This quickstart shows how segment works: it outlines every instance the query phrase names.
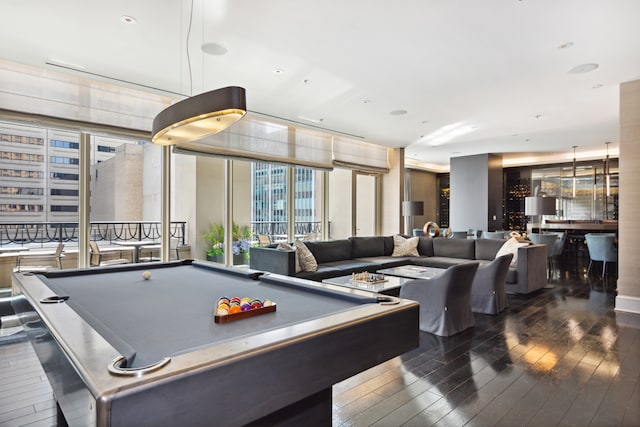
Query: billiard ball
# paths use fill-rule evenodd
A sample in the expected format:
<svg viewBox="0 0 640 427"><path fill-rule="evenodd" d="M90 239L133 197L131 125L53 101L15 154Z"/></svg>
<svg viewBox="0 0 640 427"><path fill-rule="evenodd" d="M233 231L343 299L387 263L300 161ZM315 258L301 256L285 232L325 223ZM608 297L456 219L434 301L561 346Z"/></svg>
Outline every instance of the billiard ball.
<svg viewBox="0 0 640 427"><path fill-rule="evenodd" d="M225 315L229 314L229 310L224 308L218 308L217 312L215 313L218 315Z"/></svg>
<svg viewBox="0 0 640 427"><path fill-rule="evenodd" d="M237 305L232 305L228 311L229 314L233 314L241 312L243 310Z"/></svg>
<svg viewBox="0 0 640 427"><path fill-rule="evenodd" d="M143 272L142 276L144 280L149 280L151 277L151 273L148 271L144 271L146 272Z"/></svg>
<svg viewBox="0 0 640 427"><path fill-rule="evenodd" d="M255 309L262 308L262 303L259 301L253 301L251 304L252 309Z"/></svg>
<svg viewBox="0 0 640 427"><path fill-rule="evenodd" d="M263 307L273 306L273 302L271 300L267 299L265 299L263 303Z"/></svg>

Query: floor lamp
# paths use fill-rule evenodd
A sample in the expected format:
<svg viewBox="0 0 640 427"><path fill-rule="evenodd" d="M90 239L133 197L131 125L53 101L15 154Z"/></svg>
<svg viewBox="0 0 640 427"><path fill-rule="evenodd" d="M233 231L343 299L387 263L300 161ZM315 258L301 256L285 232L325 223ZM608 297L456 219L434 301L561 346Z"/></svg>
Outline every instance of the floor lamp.
<svg viewBox="0 0 640 427"><path fill-rule="evenodd" d="M411 217L416 216L422 216L424 213L424 201L402 201L402 214L404 218L405 230L405 235L410 236L412 235L411 224L410 225Z"/></svg>
<svg viewBox="0 0 640 427"><path fill-rule="evenodd" d="M555 215L556 211L556 197L525 197L525 215L534 217L538 217L537 227L539 233L542 220L542 215ZM534 221L532 224L532 232L534 232L534 228L536 224Z"/></svg>

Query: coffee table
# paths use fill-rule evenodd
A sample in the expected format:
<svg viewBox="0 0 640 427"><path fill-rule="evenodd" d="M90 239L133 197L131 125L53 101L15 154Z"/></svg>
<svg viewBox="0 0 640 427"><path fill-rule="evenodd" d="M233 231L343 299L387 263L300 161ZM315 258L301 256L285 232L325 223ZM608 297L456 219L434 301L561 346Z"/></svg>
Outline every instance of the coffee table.
<svg viewBox="0 0 640 427"><path fill-rule="evenodd" d="M331 284L356 289L379 293L392 296L398 296L401 288L402 284L413 279L395 276L385 276L385 281L376 283L365 283L352 281L352 275L344 275L346 276L341 276L322 280L323 283Z"/></svg>
<svg viewBox="0 0 640 427"><path fill-rule="evenodd" d="M405 265L402 266L378 270L377 272L383 274L387 277L391 277L395 276L403 278L418 279L431 279L443 273L447 269L441 268L430 267L415 265Z"/></svg>

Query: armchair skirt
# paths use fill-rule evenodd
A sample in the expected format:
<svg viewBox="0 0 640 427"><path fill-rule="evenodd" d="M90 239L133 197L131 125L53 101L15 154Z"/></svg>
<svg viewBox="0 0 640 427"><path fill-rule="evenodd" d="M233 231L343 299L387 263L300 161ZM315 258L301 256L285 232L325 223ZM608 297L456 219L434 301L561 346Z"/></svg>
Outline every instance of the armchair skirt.
<svg viewBox="0 0 640 427"><path fill-rule="evenodd" d="M442 336L448 336L453 335L473 326L474 322L471 306L471 290L472 284L479 262L471 262L450 267L441 275L433 279L421 279L408 282L403 285L400 291L400 297L416 301L420 303L420 317L419 326L421 330Z"/></svg>

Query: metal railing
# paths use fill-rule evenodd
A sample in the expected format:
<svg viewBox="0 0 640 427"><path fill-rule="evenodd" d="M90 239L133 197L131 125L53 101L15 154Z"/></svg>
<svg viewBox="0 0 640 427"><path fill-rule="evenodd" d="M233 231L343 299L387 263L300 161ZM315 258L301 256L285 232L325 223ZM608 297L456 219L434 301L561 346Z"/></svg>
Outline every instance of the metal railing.
<svg viewBox="0 0 640 427"><path fill-rule="evenodd" d="M255 221L251 223L251 230L255 235L259 234L273 236L286 236L288 231L288 225L287 221ZM305 222L295 222L294 227L296 235L302 235L313 234L320 235L321 231L321 221L307 221ZM330 235L330 223L329 225L329 237Z"/></svg>
<svg viewBox="0 0 640 427"><path fill-rule="evenodd" d="M46 243L57 242L78 242L78 223L35 222L27 223L0 223L0 247L11 245L27 246L31 247L38 246L44 247ZM116 240L120 241L137 240L159 240L161 236L161 223L157 221L102 221L90 223L90 240L109 242ZM179 238L181 244L185 244L186 221L172 221L170 227L171 238Z"/></svg>

